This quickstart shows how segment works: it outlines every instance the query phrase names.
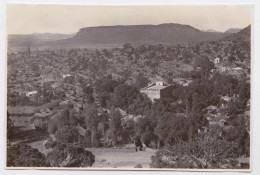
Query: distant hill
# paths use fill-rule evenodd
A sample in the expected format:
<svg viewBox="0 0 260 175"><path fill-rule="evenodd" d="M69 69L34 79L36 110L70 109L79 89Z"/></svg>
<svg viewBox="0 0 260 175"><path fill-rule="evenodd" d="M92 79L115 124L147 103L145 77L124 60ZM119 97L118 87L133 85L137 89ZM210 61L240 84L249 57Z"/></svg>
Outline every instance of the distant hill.
<svg viewBox="0 0 260 175"><path fill-rule="evenodd" d="M250 42L251 40L251 25L248 26L237 33L235 33L223 39L224 40L230 40L240 42Z"/></svg>
<svg viewBox="0 0 260 175"><path fill-rule="evenodd" d="M231 28L226 31L223 33L236 33L242 30L243 29L235 28Z"/></svg>
<svg viewBox="0 0 260 175"><path fill-rule="evenodd" d="M104 46L115 46L122 45L126 43L134 44L171 44L193 42L209 41L218 40L230 35L229 33L213 32L204 32L197 29L189 25L185 25L173 23L166 23L168 24L152 25L141 25L119 26L109 26L89 27L80 29L73 37L62 39L58 39L58 37L52 40L48 40L44 38L36 37L37 42L32 42L39 46L53 48L60 47L64 48L77 47ZM8 42L14 45L24 45L19 41L23 41L19 38L17 43L11 36L11 41Z"/></svg>
<svg viewBox="0 0 260 175"><path fill-rule="evenodd" d="M61 34L43 33L35 33L33 34L9 34L8 37L8 47L29 47L41 45L43 42L54 41L70 38L74 36L76 34Z"/></svg>

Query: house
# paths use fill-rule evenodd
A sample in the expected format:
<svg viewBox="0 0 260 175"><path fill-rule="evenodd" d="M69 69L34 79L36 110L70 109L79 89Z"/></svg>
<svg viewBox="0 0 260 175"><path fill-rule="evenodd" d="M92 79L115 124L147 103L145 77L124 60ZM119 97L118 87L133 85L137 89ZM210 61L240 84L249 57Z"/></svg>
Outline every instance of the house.
<svg viewBox="0 0 260 175"><path fill-rule="evenodd" d="M228 60L228 58L226 55L224 58L223 56L223 60L226 60L224 61Z"/></svg>
<svg viewBox="0 0 260 175"><path fill-rule="evenodd" d="M30 97L38 93L37 91L29 91L31 92L26 92L26 96L29 97Z"/></svg>
<svg viewBox="0 0 260 175"><path fill-rule="evenodd" d="M215 69L211 69L210 72L213 73L217 70Z"/></svg>
<svg viewBox="0 0 260 175"><path fill-rule="evenodd" d="M153 101L155 99L160 99L162 97L166 97L170 96L172 92L173 86L168 86L162 81L156 81L155 83L151 84L146 87L141 89L140 92L146 94L147 94L148 97Z"/></svg>
<svg viewBox="0 0 260 175"><path fill-rule="evenodd" d="M236 67L234 68L233 69L233 70L238 71L244 70L240 67Z"/></svg>
<svg viewBox="0 0 260 175"><path fill-rule="evenodd" d="M212 105L208 106L208 107L203 110L205 110L210 113L211 113L217 110L217 107Z"/></svg>
<svg viewBox="0 0 260 175"><path fill-rule="evenodd" d="M218 124L223 127L223 126L227 124L226 120L224 119L220 119L222 120L219 120Z"/></svg>
<svg viewBox="0 0 260 175"><path fill-rule="evenodd" d="M231 101L231 97L227 96L221 96L221 100L223 100L227 102Z"/></svg>
<svg viewBox="0 0 260 175"><path fill-rule="evenodd" d="M191 79L177 78L172 80L174 81L173 82L182 86L188 86L189 84L190 83L194 80Z"/></svg>
<svg viewBox="0 0 260 175"><path fill-rule="evenodd" d="M228 67L222 67L221 70L223 72L232 70Z"/></svg>
<svg viewBox="0 0 260 175"><path fill-rule="evenodd" d="M214 59L214 63L216 64L220 63L220 57L219 59L218 57Z"/></svg>
<svg viewBox="0 0 260 175"><path fill-rule="evenodd" d="M41 118L45 118L51 115L53 113L47 108L40 110L40 113L36 113L35 116L36 117Z"/></svg>

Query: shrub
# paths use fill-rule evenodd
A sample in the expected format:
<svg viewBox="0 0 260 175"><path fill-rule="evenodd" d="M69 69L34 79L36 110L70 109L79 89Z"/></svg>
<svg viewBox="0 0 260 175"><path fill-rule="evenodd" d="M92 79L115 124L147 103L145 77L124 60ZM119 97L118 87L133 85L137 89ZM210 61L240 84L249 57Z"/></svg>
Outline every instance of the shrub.
<svg viewBox="0 0 260 175"><path fill-rule="evenodd" d="M56 138L58 143L73 143L78 137L78 133L76 129L77 128L71 128L67 126L65 126L63 127L57 131L55 133L55 138Z"/></svg>
<svg viewBox="0 0 260 175"><path fill-rule="evenodd" d="M95 161L95 157L91 152L84 149L84 148L72 145L66 144L62 144L54 148L54 150L47 155L47 161L51 166L56 167L89 167L93 165Z"/></svg>
<svg viewBox="0 0 260 175"><path fill-rule="evenodd" d="M142 165L140 164L138 164L134 167L137 168L142 168Z"/></svg>
<svg viewBox="0 0 260 175"><path fill-rule="evenodd" d="M48 139L48 140L45 144L46 149L53 148L57 145L57 141L53 141L52 139Z"/></svg>
<svg viewBox="0 0 260 175"><path fill-rule="evenodd" d="M46 165L45 156L36 149L34 149L29 146L25 144L16 144L7 148L7 167L45 167L49 165L47 163Z"/></svg>

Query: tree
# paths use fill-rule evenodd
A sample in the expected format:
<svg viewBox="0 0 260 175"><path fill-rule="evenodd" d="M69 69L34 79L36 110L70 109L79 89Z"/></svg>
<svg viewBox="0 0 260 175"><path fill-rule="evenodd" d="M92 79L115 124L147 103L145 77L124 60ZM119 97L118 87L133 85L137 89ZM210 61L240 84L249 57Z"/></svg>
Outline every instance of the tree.
<svg viewBox="0 0 260 175"><path fill-rule="evenodd" d="M13 126L13 121L10 119L10 115L8 111L7 112L7 138L10 139L12 137L14 125Z"/></svg>
<svg viewBox="0 0 260 175"><path fill-rule="evenodd" d="M242 106L244 107L242 108L246 108L247 102L250 98L250 84L245 82L246 81L242 81L240 86L239 93L239 98L241 105Z"/></svg>
<svg viewBox="0 0 260 175"><path fill-rule="evenodd" d="M207 78L210 72L214 67L214 63L210 61L207 57L201 57L203 58L198 58L195 60L194 67L196 68L200 67L201 69L201 77L203 78Z"/></svg>
<svg viewBox="0 0 260 175"><path fill-rule="evenodd" d="M119 111L114 111L110 113L109 118L110 119L109 126L110 135L111 135L113 143L117 143L121 138L122 130L121 119L122 117Z"/></svg>
<svg viewBox="0 0 260 175"><path fill-rule="evenodd" d="M67 126L65 126L59 129L55 132L55 137L58 143L58 144L63 143L71 143L75 142L78 137L78 133L76 129L77 128L71 128Z"/></svg>
<svg viewBox="0 0 260 175"><path fill-rule="evenodd" d="M113 96L113 103L115 107L119 107L125 110L129 105L133 103L137 96L139 92L133 87L125 84L118 85L115 89Z"/></svg>
<svg viewBox="0 0 260 175"><path fill-rule="evenodd" d="M84 149L84 148L68 144L62 144L57 146L56 146L52 152L48 153L46 159L50 166L55 167L89 167L93 165L95 161L95 157L91 152Z"/></svg>
<svg viewBox="0 0 260 175"><path fill-rule="evenodd" d="M112 96L111 98L112 95L108 92L105 91L105 92L100 93L97 97L102 107L105 107L103 108L107 107L108 104L112 102L111 101Z"/></svg>
<svg viewBox="0 0 260 175"><path fill-rule="evenodd" d="M136 84L137 89L139 89L147 86L149 81L147 77L146 77L141 74L140 73L136 79L135 86Z"/></svg>
<svg viewBox="0 0 260 175"><path fill-rule="evenodd" d="M152 102L151 101L146 95L142 94L138 94L136 97L136 99L134 99L133 103L129 105L127 110L128 110L129 113L139 115L143 115L148 111L149 111L152 105Z"/></svg>
<svg viewBox="0 0 260 175"><path fill-rule="evenodd" d="M48 165L48 163L46 163L44 154L40 153L37 149L32 148L29 146L25 144L15 144L7 148L7 167L47 167Z"/></svg>
<svg viewBox="0 0 260 175"><path fill-rule="evenodd" d="M144 118L140 118L135 124L135 135L140 135L143 142L147 147L152 146L152 147L156 147L158 145L152 145L150 144L158 141L158 137L155 135L154 130L155 130L153 126L152 125L152 121L151 123L152 118L150 117L142 117Z"/></svg>
<svg viewBox="0 0 260 175"><path fill-rule="evenodd" d="M85 119L86 125L91 132L91 137L92 147L93 147L97 145L96 141L96 137L97 127L100 120L96 106L93 104L94 105L89 105L83 112L84 117L85 115Z"/></svg>
<svg viewBox="0 0 260 175"><path fill-rule="evenodd" d="M114 91L114 89L118 84L119 83L111 79L99 79L97 80L96 80L94 84L96 92L99 94L104 93L102 92L106 92L113 93Z"/></svg>
<svg viewBox="0 0 260 175"><path fill-rule="evenodd" d="M221 140L217 140L212 138L198 138L195 142L191 144L186 142L174 145L174 146L167 147L158 151L157 151L155 155L151 157L152 160L151 167L158 168L197 168L204 169L208 168L212 169L217 168L228 168L232 169L236 168L240 168L238 162L234 157L234 153L236 145L234 143Z"/></svg>
<svg viewBox="0 0 260 175"><path fill-rule="evenodd" d="M188 128L189 126L185 118L180 116L176 116L172 114L168 113L158 118L158 122L156 128L155 134L158 135L159 139L163 141L165 143L171 145L177 144L188 140Z"/></svg>
<svg viewBox="0 0 260 175"><path fill-rule="evenodd" d="M41 118L34 116L36 117L34 117L30 120L33 122L34 126L37 130L46 130L47 128L47 122L46 118Z"/></svg>

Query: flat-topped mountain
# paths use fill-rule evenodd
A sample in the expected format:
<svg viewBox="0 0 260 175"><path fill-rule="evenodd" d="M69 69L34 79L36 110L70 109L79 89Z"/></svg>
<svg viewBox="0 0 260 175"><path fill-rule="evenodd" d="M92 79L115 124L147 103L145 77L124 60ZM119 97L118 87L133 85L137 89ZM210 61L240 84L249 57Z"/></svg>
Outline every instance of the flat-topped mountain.
<svg viewBox="0 0 260 175"><path fill-rule="evenodd" d="M173 23L154 25L142 25L120 26L111 26L89 27L80 29L78 33L72 38L67 41L85 44L123 44L127 43L136 44L170 44L190 42L206 41L215 40L222 38L228 35L223 33L217 32L211 33L213 32L203 32L191 26L187 25L178 24Z"/></svg>
<svg viewBox="0 0 260 175"><path fill-rule="evenodd" d="M38 34L36 38L34 35L22 36L18 36L13 35L8 38L8 48L17 47L58 48L93 47L119 46L128 43L135 45L144 44L174 44L192 42L211 41L218 40L230 35L230 33L212 32L207 32L201 31L189 25L185 25L173 23L165 23L167 24L153 25L136 25L120 26L122 25L114 26L108 26L88 27L80 29L75 35L61 35L53 34L53 36L47 37L46 34L41 36Z"/></svg>

